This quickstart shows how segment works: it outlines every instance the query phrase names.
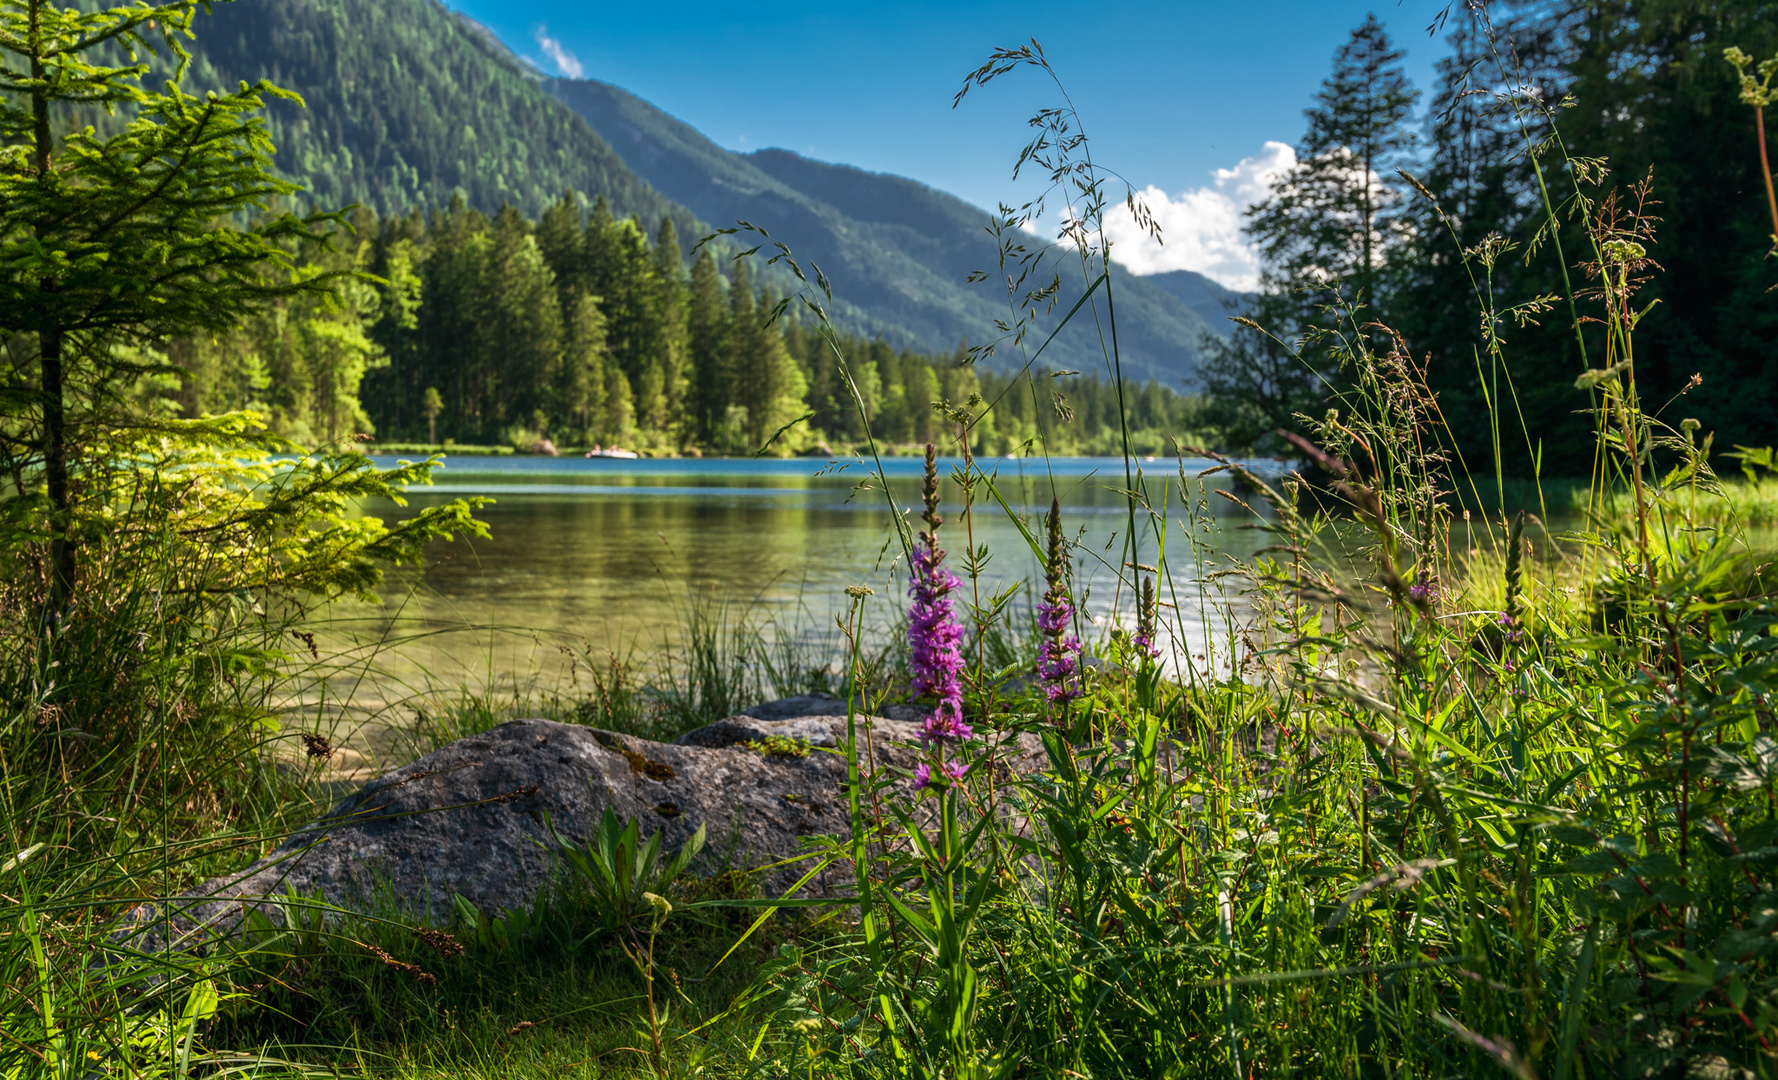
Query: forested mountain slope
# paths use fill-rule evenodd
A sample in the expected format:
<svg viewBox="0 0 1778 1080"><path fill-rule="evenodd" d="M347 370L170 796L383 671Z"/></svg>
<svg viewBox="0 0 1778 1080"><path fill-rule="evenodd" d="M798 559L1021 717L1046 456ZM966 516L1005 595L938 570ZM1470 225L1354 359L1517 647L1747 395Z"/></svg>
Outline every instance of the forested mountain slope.
<svg viewBox="0 0 1778 1080"><path fill-rule="evenodd" d="M637 176L584 120L538 89L537 77L477 25L453 14L435 0L240 0L218 6L198 19L189 87L221 86L264 78L302 95L306 108L276 102L268 111L279 171L305 184L317 205L331 208L358 202L386 215L443 207L459 192L471 206L491 212L508 203L533 216L568 189L606 198L618 218L639 215L651 225L671 212L682 235L696 235L700 224Z"/></svg>
<svg viewBox="0 0 1778 1080"><path fill-rule="evenodd" d="M1215 331L1226 336L1227 320L1231 314L1240 314L1244 300L1250 296L1228 288L1201 274L1186 270L1160 272L1146 277L1146 282L1169 293L1204 318Z"/></svg>
<svg viewBox="0 0 1778 1080"><path fill-rule="evenodd" d="M934 354L990 339L1008 304L992 285L967 285L968 272L995 267L996 250L985 211L911 180L813 161L779 149L736 155L625 90L591 80L545 80L483 27L431 0L236 0L200 18L189 85L194 89L265 78L302 95L306 107L274 103L268 119L281 171L305 185L318 207L364 204L384 216L441 209L455 197L488 214L508 204L533 217L567 190L606 200L617 219L638 215L650 231L665 213L688 240L742 218L766 227L834 280L834 319L847 332ZM1183 291L1119 272L1116 281L1124 373L1179 387L1195 370L1199 341L1224 325L1193 296L1221 293L1220 287L1189 273ZM1102 367L1098 333L1085 317L1053 343L1042 364L1095 372ZM780 292L792 282L780 268L760 268L755 280ZM1002 370L1017 361L1005 352L989 363ZM1065 289L1059 306L1064 312L1078 294Z"/></svg>
<svg viewBox="0 0 1778 1080"><path fill-rule="evenodd" d="M997 253L986 212L910 179L814 161L781 149L742 155L721 148L689 126L618 87L596 81L556 79L544 85L589 120L636 171L663 192L711 222L728 223L742 218L761 226L829 274L836 294L862 309L864 331L883 334L896 344L935 352L990 338L995 319L1007 317L1006 298L990 285L967 285L968 272L995 268ZM1222 330L1188 302L1144 279L1120 272L1116 275L1124 372L1176 386L1194 370L1201 335ZM1097 335L1086 318L1065 331L1044 357L1045 364L1094 371L1101 365ZM993 361L1002 369L1013 361L1007 354ZM1065 292L1062 310L1079 294Z"/></svg>

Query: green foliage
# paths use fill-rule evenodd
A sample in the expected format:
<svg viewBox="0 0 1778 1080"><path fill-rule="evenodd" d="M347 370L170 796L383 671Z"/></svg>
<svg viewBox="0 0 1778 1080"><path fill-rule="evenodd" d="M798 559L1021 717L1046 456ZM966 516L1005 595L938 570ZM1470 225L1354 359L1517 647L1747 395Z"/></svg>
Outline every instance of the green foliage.
<svg viewBox="0 0 1778 1080"><path fill-rule="evenodd" d="M1459 455L1479 470L1511 475L1586 473L1593 445L1567 418L1591 403L1573 376L1597 366L1606 331L1582 318L1577 302L1588 286L1583 264L1600 259L1589 236L1610 190L1647 178L1642 209L1662 224L1645 242L1664 273L1649 280L1639 365L1645 393L1693 416L1723 444L1773 441L1771 347L1778 325L1765 298L1773 279L1766 257L1778 219L1758 145L1759 85L1734 58L1778 52L1766 6L1755 1L1698 6L1641 0L1604 8L1564 0L1453 9L1418 161L1409 160L1402 108L1414 93L1393 70L1338 62L1298 155L1302 164L1249 224L1267 259L1268 292L1255 317L1266 333L1251 329L1206 358L1206 388L1228 416L1255 415L1278 427L1288 408L1315 419L1343 380L1325 345L1359 292L1371 318L1389 324L1423 363ZM1363 205L1368 188L1338 164L1344 152L1364 156L1375 142L1377 208ZM1325 301L1297 293L1315 275L1344 299L1324 311ZM1387 59L1387 42L1366 26L1353 39L1375 38L1361 54ZM1231 423L1229 446L1248 445L1258 424ZM1735 388L1735 392L1687 398L1699 385ZM1337 120L1343 114L1365 129L1384 119L1374 138ZM1310 184L1319 162L1333 171Z"/></svg>
<svg viewBox="0 0 1778 1080"><path fill-rule="evenodd" d="M200 6L194 2L90 10L27 0L0 4L0 407L0 773L0 841L8 851L0 897L0 1073L10 1076L181 1075L272 1064L203 1050L200 1031L226 994L221 964L194 956L141 956L123 941L139 903L219 865L313 805L264 751L281 727L272 696L316 648L300 622L310 603L371 593L387 566L414 562L429 539L484 530L465 501L428 509L391 528L359 511L364 499L394 499L427 477L433 461L380 471L358 454L294 454L242 400L190 402L194 417L175 418L180 372L161 351L183 341L243 335L261 351L225 368L234 378L186 394L289 396L286 418L350 431L360 417L351 392L374 352L362 335L362 310L378 298L347 258L324 252L332 217L277 215L271 205L294 190L272 176L262 105L286 95L263 82L195 99L174 84L146 92L139 58L156 45L178 52Z"/></svg>
<svg viewBox="0 0 1778 1080"><path fill-rule="evenodd" d="M970 430L973 449L984 454L1030 453L1116 455L1122 451L1118 390L1097 376L1061 372L1005 374L967 364L967 353L936 357L892 350L886 342L844 337L837 339L872 434L888 446L916 448L949 435L936 403L966 401L975 394L987 405ZM1127 399L1133 451L1143 454L1170 454L1177 447L1219 442L1221 436L1212 425L1208 403L1153 381L1128 387ZM857 445L868 437L859 407L833 361L833 351L815 327L796 321L785 329L786 344L807 373L809 407L816 413L810 423L833 443Z"/></svg>
<svg viewBox="0 0 1778 1080"><path fill-rule="evenodd" d="M821 336L801 319L773 318L775 299L752 292L747 265L737 263L731 285L706 247L686 273L670 218L651 243L638 221L614 221L601 201L586 214L564 197L532 224L510 208L490 218L457 203L429 219L354 216L355 235L336 231L337 247L300 247L273 276L296 285L320 278L338 283L327 292L278 297L230 329L171 340L162 349L171 374L134 392L148 406L200 416L237 408L265 412L273 432L307 447L375 434L385 452L528 452L544 437L561 447L624 445L667 454L689 448L749 456L769 442L771 453L848 448L866 440L866 426ZM974 425L975 446L981 453L1028 453L1039 441L1052 453L1116 453L1123 447L1117 391L1103 379L1073 374L1006 376L964 365L962 355L931 357L851 338L845 343L872 435L894 446L921 445L946 429L934 403L981 396L990 409ZM1133 450L1157 455L1213 437L1203 403L1152 382L1129 394Z"/></svg>
<svg viewBox="0 0 1778 1080"><path fill-rule="evenodd" d="M625 930L644 919L656 919L656 905L649 897L665 895L703 849L706 834L702 824L679 850L663 859L661 835L658 831L642 842L637 822L620 823L613 812L607 807L598 826L582 848L552 828L551 832L567 869L572 872L589 897L594 910L602 914L606 932Z"/></svg>
<svg viewBox="0 0 1778 1080"><path fill-rule="evenodd" d="M391 217L443 206L457 195L488 214L509 203L535 215L567 189L608 199L624 216L675 214L682 232L697 230L696 220L637 177L586 122L538 88L535 75L480 26L428 0L365 3L342 0L295 4L266 0L239 0L218 6L195 24L191 85L221 89L270 77L301 96L303 105L276 105L265 118L280 175L301 186L315 206L361 205Z"/></svg>
<svg viewBox="0 0 1778 1080"><path fill-rule="evenodd" d="M801 758L810 755L810 745L806 739L772 735L760 740L750 740L740 744L748 749L767 757Z"/></svg>

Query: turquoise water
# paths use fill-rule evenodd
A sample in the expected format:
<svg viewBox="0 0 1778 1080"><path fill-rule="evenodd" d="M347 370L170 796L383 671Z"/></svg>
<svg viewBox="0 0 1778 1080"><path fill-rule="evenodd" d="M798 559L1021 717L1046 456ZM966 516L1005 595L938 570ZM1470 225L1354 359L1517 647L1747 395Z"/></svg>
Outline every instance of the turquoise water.
<svg viewBox="0 0 1778 1080"><path fill-rule="evenodd" d="M563 646L594 651L652 646L679 628L688 602L717 602L774 626L773 633L822 634L846 604L846 586L873 587L869 615L886 624L903 602L905 565L892 514L918 525L921 461L913 458L885 458L888 492L863 461L722 459L611 460L465 457L447 460L431 487L411 491L413 508L471 494L495 500L478 514L491 527L491 538L435 545L425 570L390 580L379 606L341 605L335 609L336 630L359 639L416 639L408 651L428 674L447 680L454 665L488 673L534 665ZM1051 498L1059 499L1089 614L1104 621L1131 607L1127 587L1120 591L1115 568L1125 561L1157 566L1163 527L1180 631L1198 641L1214 615L1191 585L1203 560L1236 544L1254 547L1257 534L1231 529L1234 504L1207 495L1194 476L1210 461L1139 461L1139 484L1165 513L1139 518L1134 558L1126 546L1131 527L1121 458L984 461L1011 515L980 486L973 515L963 516L961 488L944 483L941 540L959 574L965 550L985 548L984 595L1021 582L1041 584L1041 571L1017 521L1038 536ZM1180 492L1199 507L1195 548ZM399 509L371 506L369 513L397 517ZM943 474L962 463L946 459Z"/></svg>

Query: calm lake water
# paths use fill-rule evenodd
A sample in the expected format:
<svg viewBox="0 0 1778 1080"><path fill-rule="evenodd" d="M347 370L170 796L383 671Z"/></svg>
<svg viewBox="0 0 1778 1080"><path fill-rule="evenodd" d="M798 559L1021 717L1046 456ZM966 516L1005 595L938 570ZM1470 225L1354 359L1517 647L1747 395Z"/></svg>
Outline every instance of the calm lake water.
<svg viewBox="0 0 1778 1080"><path fill-rule="evenodd" d="M890 503L918 527L920 460L887 458L888 500L864 461L721 459L611 460L465 457L447 460L430 488L414 488L409 503L415 508L465 495L495 500L478 514L491 528L491 538L434 545L425 571L389 580L380 605L340 604L333 608L330 639L399 643L402 675L417 688L547 667L564 646L591 651L655 648L682 627L688 603L722 604L777 633L824 636L846 604L846 586L870 585L872 622L885 625L905 603L905 561L893 527ZM1077 548L1089 612L1103 620L1118 600L1114 568L1128 557L1122 459L1000 460L990 465L999 494L1037 537L1051 497L1061 500L1065 529ZM1140 463L1154 506L1168 505L1166 547L1182 624L1200 642L1207 605L1187 587L1206 552L1261 543L1225 516L1217 528L1199 524L1195 549L1180 484L1212 462L1164 460ZM980 490L974 518L974 543L990 553L984 582L993 589L1042 579L1037 560L1007 512ZM968 545L958 487L945 483L942 541L957 571ZM1207 517L1239 510L1188 479L1187 494ZM1137 561L1155 566L1158 546L1153 520L1141 523ZM369 506L367 513L398 518L398 508Z"/></svg>

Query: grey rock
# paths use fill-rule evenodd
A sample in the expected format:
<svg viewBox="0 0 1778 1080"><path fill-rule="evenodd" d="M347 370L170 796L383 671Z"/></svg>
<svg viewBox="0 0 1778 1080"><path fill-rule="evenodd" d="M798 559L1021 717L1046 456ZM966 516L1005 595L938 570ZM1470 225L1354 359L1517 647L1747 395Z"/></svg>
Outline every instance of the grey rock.
<svg viewBox="0 0 1778 1080"><path fill-rule="evenodd" d="M667 850L675 850L702 824L709 833L701 870L724 866L755 868L798 854L803 836L848 834L844 715L796 715L816 702L792 699L750 711L784 718L735 715L664 744L571 724L523 719L459 741L369 782L243 871L204 883L177 906L181 927L226 926L247 902L293 890L346 906L361 906L380 894L434 921L448 919L459 894L490 915L526 906L558 871L548 827L578 842L590 832L606 809L639 822L644 836L659 830ZM917 723L879 718L859 718L864 766L909 771L920 759ZM1029 735L1004 743L1003 767L1022 772L1042 767L1041 743ZM774 736L808 743L807 754L765 754L741 745ZM845 889L850 871L836 866L804 890L819 894ZM808 867L803 865L766 874L766 889L788 888ZM900 775L894 782L905 790L912 782Z"/></svg>
<svg viewBox="0 0 1778 1080"><path fill-rule="evenodd" d="M762 720L780 720L804 717L844 717L847 703L830 694L814 693L780 699L743 710L742 715ZM881 716L891 720L911 722L917 724L931 713L931 707L902 703L881 706Z"/></svg>
<svg viewBox="0 0 1778 1080"><path fill-rule="evenodd" d="M833 695L822 693L813 693L784 698L760 704L742 711L740 715L760 720L782 720L805 717L844 717L847 711L847 703Z"/></svg>

